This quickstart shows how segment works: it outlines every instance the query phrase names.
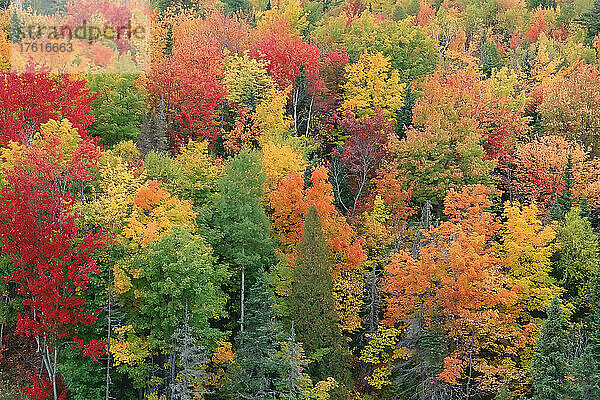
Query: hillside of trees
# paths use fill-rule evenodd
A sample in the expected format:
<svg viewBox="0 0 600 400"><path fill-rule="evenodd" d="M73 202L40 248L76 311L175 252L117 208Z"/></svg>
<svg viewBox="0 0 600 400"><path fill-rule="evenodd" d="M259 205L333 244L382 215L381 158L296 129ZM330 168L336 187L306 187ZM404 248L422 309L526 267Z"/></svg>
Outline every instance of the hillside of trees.
<svg viewBox="0 0 600 400"><path fill-rule="evenodd" d="M599 400L600 392L600 0L139 0L0 0L0 400ZM62 30L86 26L84 39Z"/></svg>

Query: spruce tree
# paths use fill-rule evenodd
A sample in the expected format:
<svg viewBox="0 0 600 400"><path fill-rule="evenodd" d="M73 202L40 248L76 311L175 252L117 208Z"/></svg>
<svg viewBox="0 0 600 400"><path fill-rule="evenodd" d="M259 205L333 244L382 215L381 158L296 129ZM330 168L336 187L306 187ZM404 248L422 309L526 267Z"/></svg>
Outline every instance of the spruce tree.
<svg viewBox="0 0 600 400"><path fill-rule="evenodd" d="M544 324L541 336L537 342L537 347L531 364L532 384L534 391L533 400L563 400L569 397L569 385L566 377L568 374L568 367L567 360L565 356L565 322L562 314L560 300L556 296L547 311L548 317Z"/></svg>
<svg viewBox="0 0 600 400"><path fill-rule="evenodd" d="M11 12L9 39L13 43L21 43L25 39L24 34L24 28L23 23L15 11ZM27 38L30 39L32 38Z"/></svg>
<svg viewBox="0 0 600 400"><path fill-rule="evenodd" d="M256 280L249 290L245 306L246 313L244 330L239 332L236 338L237 350L235 354L236 369L231 378L231 384L229 388L233 398L274 400L280 398L281 394L278 389L278 382L282 381L286 370L286 366L283 359L279 356L280 346L279 341L283 333L280 323L275 320L273 309L273 301L264 271L260 271Z"/></svg>
<svg viewBox="0 0 600 400"><path fill-rule="evenodd" d="M292 323L289 336L286 341L282 343L282 348L279 354L285 366L285 372L281 380L278 385L282 394L282 399L289 400L295 400L303 398L303 393L312 387L312 383L310 378L305 371L308 365L308 361L305 357L304 350L301 344L297 341L296 337L294 324Z"/></svg>
<svg viewBox="0 0 600 400"><path fill-rule="evenodd" d="M417 96L412 90L411 85L407 85L406 88L405 100L405 104L397 111L396 116L396 120L395 131L397 135L401 138L405 137L406 131L408 127L412 124L413 114L413 110L415 102Z"/></svg>
<svg viewBox="0 0 600 400"><path fill-rule="evenodd" d="M164 98L161 97L161 99L157 107L153 108L142 125L139 137L137 141L137 145L141 153L145 155L153 150L161 152L165 152L169 150L171 145L168 133L168 123L166 114Z"/></svg>
<svg viewBox="0 0 600 400"><path fill-rule="evenodd" d="M496 395L494 400L509 400L513 398L512 394L511 393L506 386L507 385L502 385Z"/></svg>
<svg viewBox="0 0 600 400"><path fill-rule="evenodd" d="M189 315L186 310L186 317L184 323L174 332L173 336L172 369L176 376L172 377L169 386L172 400L190 400L201 398L209 392L204 388L209 376L203 368L203 364L207 363L210 359L210 353L205 347L198 345L194 332L189 323Z"/></svg>
<svg viewBox="0 0 600 400"><path fill-rule="evenodd" d="M576 377L575 394L574 398L578 400L600 399L600 275L598 272L593 281L594 307L593 313L587 323L588 337L588 342L585 348L582 357L575 363L575 373Z"/></svg>
<svg viewBox="0 0 600 400"><path fill-rule="evenodd" d="M600 0L595 0L593 7L582 14L578 22L587 30L586 42L589 44L592 44L595 37L600 34Z"/></svg>
<svg viewBox="0 0 600 400"><path fill-rule="evenodd" d="M342 386L346 385L349 379L349 374L344 364L348 354L346 344L338 326L338 317L335 307L333 295L333 282L331 274L332 259L326 244L319 215L315 206L310 206L305 219L302 238L296 250L296 261L293 267L292 277L293 283L289 300L290 314L294 322L298 338L303 344L309 358L315 360L309 367L311 377L315 380L322 380L331 376Z"/></svg>

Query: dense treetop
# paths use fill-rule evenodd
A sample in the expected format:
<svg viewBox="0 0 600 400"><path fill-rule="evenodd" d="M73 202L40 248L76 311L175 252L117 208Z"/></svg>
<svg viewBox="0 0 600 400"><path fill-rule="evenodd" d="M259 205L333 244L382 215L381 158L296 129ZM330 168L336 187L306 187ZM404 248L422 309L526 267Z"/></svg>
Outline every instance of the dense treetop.
<svg viewBox="0 0 600 400"><path fill-rule="evenodd" d="M600 33L600 0L205 0L28 0L0 3L0 398L68 400L135 399L392 400L595 399L600 396ZM140 26L147 35L100 36L83 40L58 35L31 37L31 26L90 25L104 32L115 26Z"/></svg>

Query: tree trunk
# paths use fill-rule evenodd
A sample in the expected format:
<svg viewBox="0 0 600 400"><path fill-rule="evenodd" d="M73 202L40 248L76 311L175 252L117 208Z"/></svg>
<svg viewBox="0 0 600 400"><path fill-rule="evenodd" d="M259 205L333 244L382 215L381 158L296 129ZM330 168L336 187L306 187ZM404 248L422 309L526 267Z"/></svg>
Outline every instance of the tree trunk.
<svg viewBox="0 0 600 400"><path fill-rule="evenodd" d="M297 136L298 130L298 126L297 117L298 119L297 112L299 97L298 90L296 89L293 94L293 105L294 115L293 114L294 121L294 136Z"/></svg>
<svg viewBox="0 0 600 400"><path fill-rule="evenodd" d="M469 373L467 383L466 392L466 396L467 400L469 400L471 396L470 395L471 384L472 374L472 355L474 343L474 327L472 327L471 338L471 340L469 350Z"/></svg>
<svg viewBox="0 0 600 400"><path fill-rule="evenodd" d="M58 400L57 386L56 381L56 374L57 361L58 353L58 347L56 346L55 345L54 350L53 370L52 379L53 390L54 400Z"/></svg>
<svg viewBox="0 0 600 400"><path fill-rule="evenodd" d="M306 132L305 136L308 137L310 124L312 115L312 110L314 101L314 97L315 96L311 97L311 101L308 114L307 123Z"/></svg>
<svg viewBox="0 0 600 400"><path fill-rule="evenodd" d="M110 400L110 388L111 380L110 376L111 360L110 356L111 336L111 328L112 330L111 321L112 313L111 290L111 278L110 269L109 267L108 286L108 292L107 329L107 341L106 352L107 356L106 373L106 383L105 400Z"/></svg>
<svg viewBox="0 0 600 400"><path fill-rule="evenodd" d="M43 342L40 341L40 337L36 336L36 341L38 348L38 352L41 353L42 359L42 365L46 370L48 377L52 384L53 388L53 399L58 400L58 395L56 383L56 369L58 350L56 346L54 349L54 355L53 360L51 357L49 347L47 343L47 338L43 338Z"/></svg>
<svg viewBox="0 0 600 400"><path fill-rule="evenodd" d="M240 329L242 333L244 330L244 312L245 292L245 269L246 268L242 267L241 274L241 310L240 325Z"/></svg>
<svg viewBox="0 0 600 400"><path fill-rule="evenodd" d="M240 329L242 333L244 330L244 313L245 291L245 268L243 265L241 272L241 306L240 315ZM245 255L244 246L242 243L242 257L243 259Z"/></svg>

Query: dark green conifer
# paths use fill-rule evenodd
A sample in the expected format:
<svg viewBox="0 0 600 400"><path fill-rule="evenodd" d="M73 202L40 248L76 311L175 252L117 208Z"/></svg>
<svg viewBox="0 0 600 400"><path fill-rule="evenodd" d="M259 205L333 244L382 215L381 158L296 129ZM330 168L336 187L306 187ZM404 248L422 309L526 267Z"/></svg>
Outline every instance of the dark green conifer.
<svg viewBox="0 0 600 400"><path fill-rule="evenodd" d="M246 312L244 330L239 332L236 338L237 349L235 353L236 363L236 369L231 379L230 391L234 398L275 400L281 397L279 382L283 381L287 366L279 354L283 332L280 323L275 320L273 309L273 301L264 271L260 271L255 282L249 290L245 306Z"/></svg>
<svg viewBox="0 0 600 400"><path fill-rule="evenodd" d="M323 235L321 221L315 206L310 206L305 219L303 236L296 250L296 262L293 268L293 284L290 297L290 314L295 324L298 339L302 342L309 358L314 360L309 367L310 374L314 381L324 380L331 375L342 387L348 384L350 376L345 364L348 356L347 346L338 326L339 319L335 307L333 295L333 282L331 274L332 260Z"/></svg>
<svg viewBox="0 0 600 400"><path fill-rule="evenodd" d="M566 340L565 337L565 323L561 309L560 301L556 296L547 311L548 317L544 324L541 336L537 342L537 346L531 366L532 384L534 391L533 400L563 400L569 398L569 382L567 381L568 369L568 364L565 355Z"/></svg>

